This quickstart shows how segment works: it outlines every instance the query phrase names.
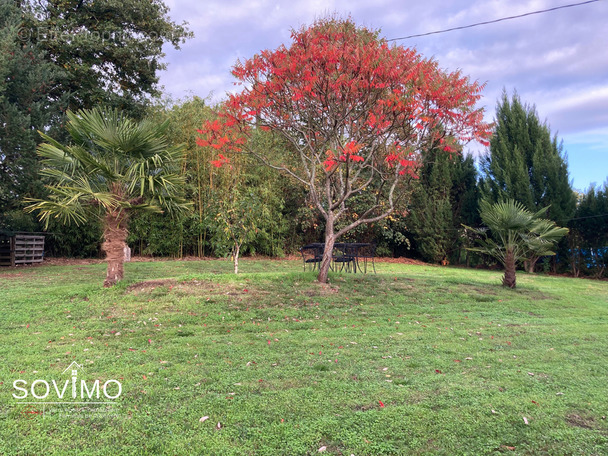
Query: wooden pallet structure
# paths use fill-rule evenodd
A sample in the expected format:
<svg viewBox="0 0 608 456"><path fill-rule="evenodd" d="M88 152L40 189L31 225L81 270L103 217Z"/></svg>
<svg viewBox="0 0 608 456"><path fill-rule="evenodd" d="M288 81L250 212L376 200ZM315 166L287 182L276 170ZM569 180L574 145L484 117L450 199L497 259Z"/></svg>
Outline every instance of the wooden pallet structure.
<svg viewBox="0 0 608 456"><path fill-rule="evenodd" d="M43 262L45 235L26 233L14 233L6 234L0 233L0 266L5 266L12 267L20 265L39 263Z"/></svg>

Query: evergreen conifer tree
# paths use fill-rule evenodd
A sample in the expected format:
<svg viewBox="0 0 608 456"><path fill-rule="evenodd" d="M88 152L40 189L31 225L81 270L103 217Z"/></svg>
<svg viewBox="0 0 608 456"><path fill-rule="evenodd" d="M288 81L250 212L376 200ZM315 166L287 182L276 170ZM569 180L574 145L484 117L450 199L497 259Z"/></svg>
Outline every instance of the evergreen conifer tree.
<svg viewBox="0 0 608 456"><path fill-rule="evenodd" d="M577 208L575 216L570 223L571 233L569 251L571 272L575 276L579 276L583 272L599 278L606 275L608 264L608 179L602 187L597 188L593 185L582 195Z"/></svg>
<svg viewBox="0 0 608 456"><path fill-rule="evenodd" d="M438 263L450 259L459 260L461 248L463 247L462 224L473 226L479 225L478 207L479 203L479 192L477 186L477 172L473 158L459 153L447 154L439 149L433 149L425 154L419 180L413 193L410 214L406 220L414 241L414 247L425 261Z"/></svg>
<svg viewBox="0 0 608 456"><path fill-rule="evenodd" d="M41 196L42 185L38 175L38 162L36 154L36 146L41 140L38 130L43 130L59 111L60 100L49 97L49 92L58 75L54 66L44 60L44 54L38 46L23 38L21 33L24 17L16 1L0 0L0 228L18 230L35 229L35 221L21 212L23 196L36 197Z"/></svg>
<svg viewBox="0 0 608 456"><path fill-rule="evenodd" d="M565 226L574 213L576 205L576 198L568 178L567 157L556 137L551 135L550 127L545 123L541 122L535 107L523 104L516 92L510 100L505 90L497 106L495 131L490 143L490 153L480 159L483 177L481 183L482 196L490 202L504 201L510 199L520 202L531 212L543 207L548 207L547 218ZM532 260L526 269L533 271L535 260ZM563 240L561 247L566 246Z"/></svg>

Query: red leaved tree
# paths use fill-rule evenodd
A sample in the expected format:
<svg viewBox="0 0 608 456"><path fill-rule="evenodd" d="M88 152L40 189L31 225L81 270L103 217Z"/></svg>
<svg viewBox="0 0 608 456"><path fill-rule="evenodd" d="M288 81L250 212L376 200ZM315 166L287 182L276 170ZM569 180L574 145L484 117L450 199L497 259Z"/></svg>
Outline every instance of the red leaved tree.
<svg viewBox="0 0 608 456"><path fill-rule="evenodd" d="M216 163L221 164L227 154L237 152L250 152L267 165L291 176L307 188L311 200L325 219L325 249L318 280L326 283L334 244L341 235L362 224L377 221L389 215L404 192L399 187L416 176L421 151L442 145L447 153L455 150L454 138L460 142L475 140L486 142L490 128L483 120L483 111L475 106L483 86L456 72L443 72L435 61L422 58L415 50L390 45L378 33L355 25L352 21L327 18L292 33L291 47L282 46L273 51L266 50L248 60L236 64L232 72L243 88L224 103L218 121L205 123L200 131L199 145L218 149L222 154ZM258 128L276 134L288 147L284 154L272 154L255 147L255 141L248 141ZM336 222L348 213L349 199L367 192L368 207L338 228Z"/></svg>

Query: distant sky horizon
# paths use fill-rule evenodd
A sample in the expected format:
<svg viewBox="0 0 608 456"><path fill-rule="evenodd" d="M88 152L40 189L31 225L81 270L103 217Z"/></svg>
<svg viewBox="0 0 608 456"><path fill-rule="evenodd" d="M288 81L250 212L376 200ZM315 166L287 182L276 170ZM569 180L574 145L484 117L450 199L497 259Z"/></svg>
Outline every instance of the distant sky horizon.
<svg viewBox="0 0 608 456"><path fill-rule="evenodd" d="M396 41L400 46L413 47L425 57L432 57L444 68L451 71L459 69L472 79L487 83L480 105L486 109L486 120L493 121L497 102L505 89L510 97L515 89L524 103L535 106L541 120L545 120L567 154L571 181L575 190L584 191L592 184L600 186L608 181L608 38L605 21L608 17L608 0L598 0L579 5L475 27ZM411 0L312 0L308 1L232 0L165 0L172 20L179 23L186 21L196 36L177 50L165 46L167 70L161 73L160 81L165 93L175 99L197 96L218 102L234 89L231 69L238 59L244 60L265 49L274 49L282 44L289 45L291 30L312 24L314 20L332 14L351 18L358 24L380 31L382 37L390 39L443 30L580 3L585 0L429 0L422 2ZM476 155L487 153L482 146L471 146L468 151Z"/></svg>

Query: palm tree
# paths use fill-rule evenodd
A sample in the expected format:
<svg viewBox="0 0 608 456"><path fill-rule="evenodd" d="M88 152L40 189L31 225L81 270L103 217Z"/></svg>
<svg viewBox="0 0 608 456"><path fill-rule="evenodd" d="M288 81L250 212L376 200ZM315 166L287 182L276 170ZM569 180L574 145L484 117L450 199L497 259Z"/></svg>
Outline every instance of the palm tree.
<svg viewBox="0 0 608 456"><path fill-rule="evenodd" d="M568 229L559 227L553 221L541 218L546 212L546 208L534 213L530 212L520 203L513 200L491 204L483 199L480 203L480 213L482 221L487 228L477 229L466 227L482 237L478 241L481 247L471 248L469 250L487 254L499 261L504 267L505 272L502 282L505 287L516 288L516 266L519 261L524 260L537 259L542 256L555 254L552 250L554 244L562 237L568 233ZM491 236L487 236L490 230Z"/></svg>
<svg viewBox="0 0 608 456"><path fill-rule="evenodd" d="M168 123L159 124L148 121L136 122L113 110L105 112L99 109L67 112L68 120L66 128L72 140L72 144L66 146L41 133L46 143L41 144L38 149L44 168L41 173L52 182L47 186L49 194L46 200L29 200L28 211L39 211L39 218L47 224L51 216L64 223L82 224L93 218L102 219L104 228L104 240L101 248L106 254L108 265L104 287L112 286L123 278L123 266L129 217L133 210L143 210L161 212L165 209L172 213L186 209L188 205L179 196L184 182L179 173L179 167L183 154L182 148L171 145L165 135Z"/></svg>

